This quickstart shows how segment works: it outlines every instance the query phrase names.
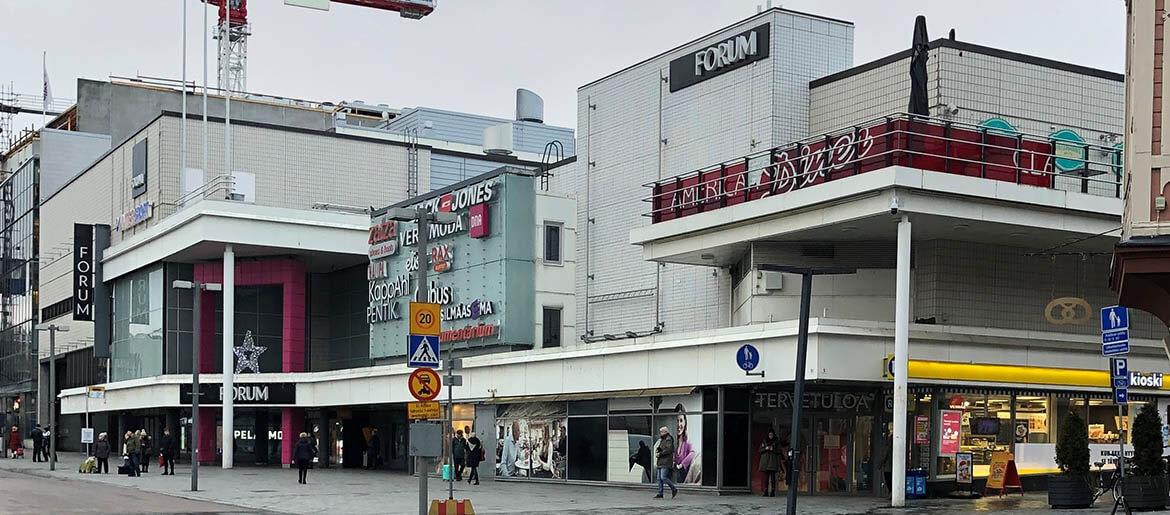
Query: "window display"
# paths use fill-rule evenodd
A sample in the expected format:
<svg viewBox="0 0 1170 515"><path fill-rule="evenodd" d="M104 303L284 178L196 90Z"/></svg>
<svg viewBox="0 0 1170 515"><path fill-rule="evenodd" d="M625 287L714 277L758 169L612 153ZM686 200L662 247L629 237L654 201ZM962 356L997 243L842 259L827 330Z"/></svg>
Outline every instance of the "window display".
<svg viewBox="0 0 1170 515"><path fill-rule="evenodd" d="M501 406L497 414L497 475L504 477L517 477L565 479L567 452L565 406L561 403L532 403Z"/></svg>

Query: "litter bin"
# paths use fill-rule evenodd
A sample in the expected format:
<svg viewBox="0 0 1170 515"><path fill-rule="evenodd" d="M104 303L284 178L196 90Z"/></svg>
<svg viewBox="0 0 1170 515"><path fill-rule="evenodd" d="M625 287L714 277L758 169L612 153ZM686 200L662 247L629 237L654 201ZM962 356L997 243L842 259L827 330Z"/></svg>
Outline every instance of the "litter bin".
<svg viewBox="0 0 1170 515"><path fill-rule="evenodd" d="M905 487L906 497L912 499L922 499L927 497L927 482L928 472L922 468L915 468L907 471L906 476L906 482Z"/></svg>

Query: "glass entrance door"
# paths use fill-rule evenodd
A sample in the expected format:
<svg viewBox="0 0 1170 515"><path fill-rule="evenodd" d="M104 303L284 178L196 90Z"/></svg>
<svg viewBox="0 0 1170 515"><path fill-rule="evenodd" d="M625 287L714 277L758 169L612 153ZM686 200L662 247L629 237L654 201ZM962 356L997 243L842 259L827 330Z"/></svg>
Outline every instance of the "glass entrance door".
<svg viewBox="0 0 1170 515"><path fill-rule="evenodd" d="M815 458L814 463L814 491L818 493L847 493L852 491L853 467L852 453L853 443L853 417L848 418L826 415L813 417Z"/></svg>

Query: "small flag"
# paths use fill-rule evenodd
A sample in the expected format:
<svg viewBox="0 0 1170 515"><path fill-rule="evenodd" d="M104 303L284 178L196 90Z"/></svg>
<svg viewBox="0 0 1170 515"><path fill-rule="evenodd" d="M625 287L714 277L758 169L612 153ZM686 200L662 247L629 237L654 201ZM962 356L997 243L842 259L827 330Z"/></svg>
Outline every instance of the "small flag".
<svg viewBox="0 0 1170 515"><path fill-rule="evenodd" d="M52 97L47 69L47 65L45 61L45 56L43 53L43 111L47 112L52 101Z"/></svg>

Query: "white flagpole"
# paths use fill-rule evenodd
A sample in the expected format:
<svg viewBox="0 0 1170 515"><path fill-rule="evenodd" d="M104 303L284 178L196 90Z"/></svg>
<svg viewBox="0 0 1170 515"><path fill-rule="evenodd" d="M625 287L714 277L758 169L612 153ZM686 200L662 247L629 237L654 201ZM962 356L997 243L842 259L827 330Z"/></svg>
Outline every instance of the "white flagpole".
<svg viewBox="0 0 1170 515"><path fill-rule="evenodd" d="M203 92L202 115L202 168L204 176L204 182L210 180L208 173L208 70L208 36L210 32L208 21L208 5L204 1L203 8L203 25L202 29L203 51ZM201 194L200 199L205 195Z"/></svg>
<svg viewBox="0 0 1170 515"><path fill-rule="evenodd" d="M182 89L180 131L181 135L180 156L180 179L186 172L187 132L187 93L186 89L187 83L187 10L188 4L187 0L182 0L181 4L182 14L182 42L181 47L182 55L181 59L182 65L181 77L182 85Z"/></svg>

